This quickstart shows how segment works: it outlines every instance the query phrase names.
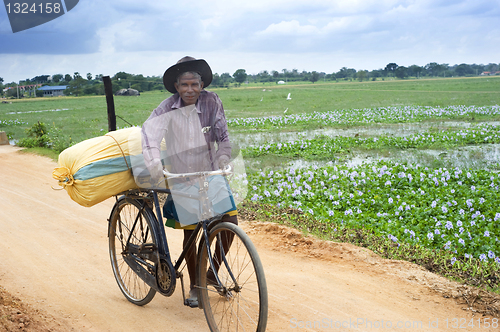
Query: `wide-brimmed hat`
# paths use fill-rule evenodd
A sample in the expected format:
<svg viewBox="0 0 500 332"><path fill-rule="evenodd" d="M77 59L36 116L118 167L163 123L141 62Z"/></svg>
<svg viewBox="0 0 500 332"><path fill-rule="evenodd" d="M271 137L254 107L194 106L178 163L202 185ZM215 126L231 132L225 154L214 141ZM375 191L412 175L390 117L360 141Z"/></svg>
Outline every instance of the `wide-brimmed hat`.
<svg viewBox="0 0 500 332"><path fill-rule="evenodd" d="M204 84L204 88L210 85L212 81L212 72L210 67L206 61L202 59L196 59L189 56L185 56L177 62L177 63L166 70L163 77L163 82L165 87L168 91L172 93L176 93L177 91L174 84L176 82L179 75L186 72L195 72L199 73Z"/></svg>

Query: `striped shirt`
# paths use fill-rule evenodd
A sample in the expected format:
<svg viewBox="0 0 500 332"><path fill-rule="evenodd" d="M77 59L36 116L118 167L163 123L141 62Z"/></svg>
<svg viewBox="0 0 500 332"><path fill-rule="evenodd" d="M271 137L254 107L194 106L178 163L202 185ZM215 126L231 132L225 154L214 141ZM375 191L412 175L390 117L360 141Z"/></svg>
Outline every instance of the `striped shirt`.
<svg viewBox="0 0 500 332"><path fill-rule="evenodd" d="M178 93L164 100L152 113L142 127L142 146L145 163L148 168L160 159L161 143L164 138L166 145L167 159L164 164L171 166L171 172L180 173L216 170L221 159L229 160L231 153L227 124L221 100L215 93L202 90L196 104L184 107L181 99Z"/></svg>

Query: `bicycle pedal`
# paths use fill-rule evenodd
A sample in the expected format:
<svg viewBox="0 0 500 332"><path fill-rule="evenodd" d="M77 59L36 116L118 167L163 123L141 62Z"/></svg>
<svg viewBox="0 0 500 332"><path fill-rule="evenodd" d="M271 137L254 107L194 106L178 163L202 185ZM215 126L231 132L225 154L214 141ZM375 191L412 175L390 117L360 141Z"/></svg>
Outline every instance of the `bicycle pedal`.
<svg viewBox="0 0 500 332"><path fill-rule="evenodd" d="M185 305L190 307L191 308L198 308L199 306L198 300L185 299L184 304Z"/></svg>

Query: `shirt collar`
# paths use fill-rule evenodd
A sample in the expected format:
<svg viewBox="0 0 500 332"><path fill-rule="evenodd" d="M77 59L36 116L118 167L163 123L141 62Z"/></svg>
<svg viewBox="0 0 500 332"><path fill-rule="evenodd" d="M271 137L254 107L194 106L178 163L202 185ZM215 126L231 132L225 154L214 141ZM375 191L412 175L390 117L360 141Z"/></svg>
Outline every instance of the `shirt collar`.
<svg viewBox="0 0 500 332"><path fill-rule="evenodd" d="M174 102L171 107L173 109L178 109L183 107L182 104L182 100L178 92L176 92L174 96L175 96ZM197 113L202 113L199 106L199 102L203 95L205 90L202 90L195 105L196 107Z"/></svg>

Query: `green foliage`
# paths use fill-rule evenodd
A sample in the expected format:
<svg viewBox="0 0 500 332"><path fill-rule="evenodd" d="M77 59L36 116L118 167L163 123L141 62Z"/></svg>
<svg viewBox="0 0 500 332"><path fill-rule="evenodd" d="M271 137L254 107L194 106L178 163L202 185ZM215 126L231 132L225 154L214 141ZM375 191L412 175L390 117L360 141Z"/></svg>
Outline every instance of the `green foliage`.
<svg viewBox="0 0 500 332"><path fill-rule="evenodd" d="M73 144L71 137L68 137L63 134L61 129L60 129L55 126L53 126L50 130L47 135L49 139L50 143L50 148L59 153L69 147Z"/></svg>
<svg viewBox="0 0 500 332"><path fill-rule="evenodd" d="M61 130L54 126L48 131L45 123L38 122L30 128L26 130L28 137L20 139L17 145L22 147L31 148L50 148L59 153L68 147L72 144L71 138L67 138L62 134Z"/></svg>
<svg viewBox="0 0 500 332"><path fill-rule="evenodd" d="M233 75L233 77L237 83L242 83L246 80L247 76L245 69L238 69Z"/></svg>
<svg viewBox="0 0 500 332"><path fill-rule="evenodd" d="M499 188L500 178L496 172L467 169L432 169L415 165L406 165L389 162L377 162L356 167L338 166L332 165L294 169L269 170L248 175L250 202L274 207L282 212L304 214L311 220L307 226L318 223L329 229L328 234L334 234L345 229L356 230L392 241L397 248L413 247L428 251L442 252L448 257L447 266L469 266L471 261L480 262L483 269L497 271L496 279L500 268L500 215L495 208L500 200Z"/></svg>
<svg viewBox="0 0 500 332"><path fill-rule="evenodd" d="M244 149L244 155L247 157L255 158L270 154L293 158L301 158L307 160L334 160L338 154L345 153L352 149L363 150L373 150L396 149L404 150L411 149L446 149L470 145L476 145L500 143L500 134L499 130L496 126L488 125L479 125L469 129L461 129L452 131L444 130L437 132L430 131L401 137L397 136L383 135L367 138L338 136L334 137L324 136L318 136L313 139L298 139L290 142L282 143L281 142L250 147Z"/></svg>
<svg viewBox="0 0 500 332"><path fill-rule="evenodd" d="M30 128L26 130L27 138L23 138L18 142L18 146L30 148L37 147L46 147L50 141L49 137L47 135L47 130L45 124L40 122L38 122Z"/></svg>

